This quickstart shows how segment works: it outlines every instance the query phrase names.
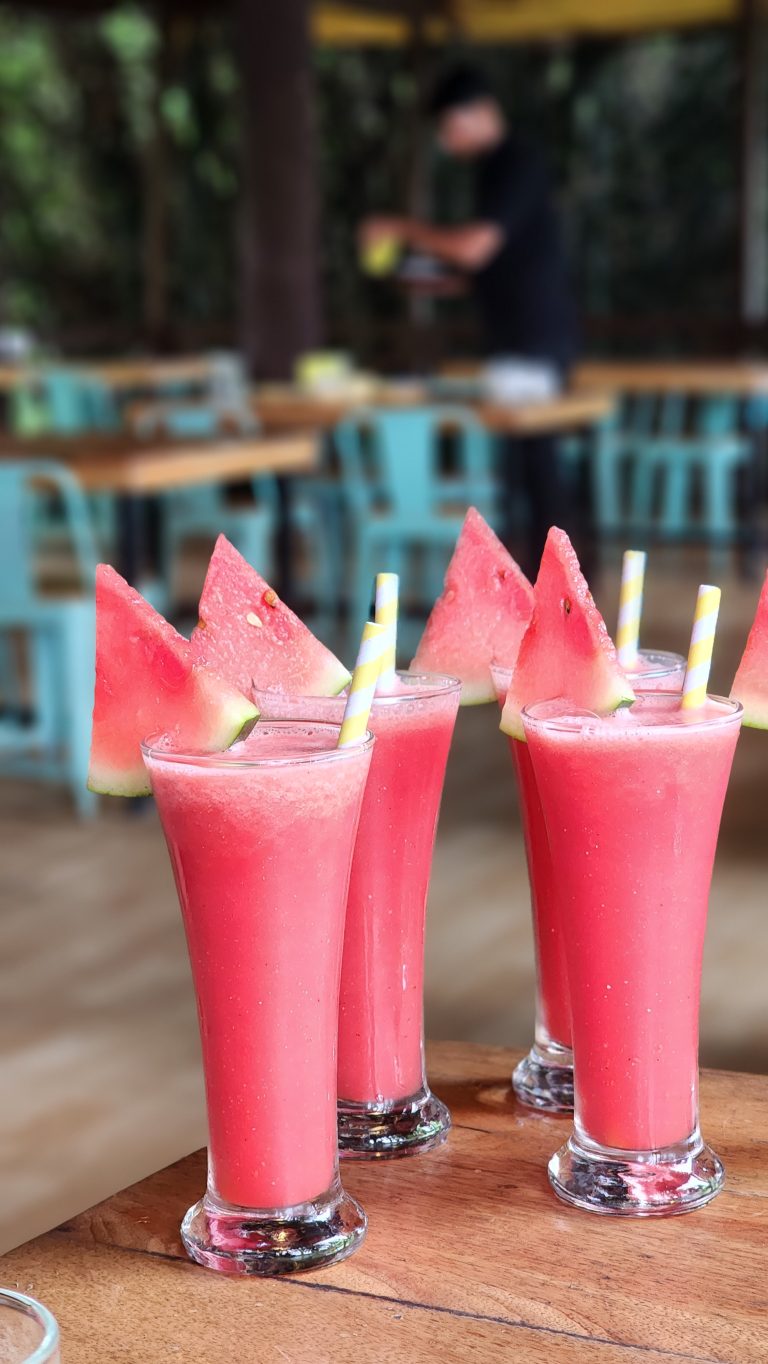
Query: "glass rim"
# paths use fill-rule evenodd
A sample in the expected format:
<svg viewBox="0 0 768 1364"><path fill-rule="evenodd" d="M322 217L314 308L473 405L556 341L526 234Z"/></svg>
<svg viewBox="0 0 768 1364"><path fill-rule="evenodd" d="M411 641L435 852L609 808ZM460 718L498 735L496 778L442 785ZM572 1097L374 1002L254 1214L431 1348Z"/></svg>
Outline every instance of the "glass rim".
<svg viewBox="0 0 768 1364"><path fill-rule="evenodd" d="M50 1352L58 1348L60 1341L59 1325L53 1313L38 1300L24 1293L2 1287L0 1291L0 1307L6 1303L12 1308L29 1309L25 1314L36 1321L44 1330L43 1338L31 1353L24 1358L21 1364L47 1364Z"/></svg>
<svg viewBox="0 0 768 1364"><path fill-rule="evenodd" d="M665 660L665 662L659 662L658 666L645 669L641 672L630 668L624 668L623 671L628 678L639 680L665 677L686 668L686 660L684 656L673 651L639 648L637 657L658 660ZM489 666L494 679L507 677L511 678L514 668L497 660L492 660Z"/></svg>
<svg viewBox="0 0 768 1364"><path fill-rule="evenodd" d="M168 762L181 766L200 767L222 771L241 771L245 769L306 765L331 762L370 751L375 741L375 736L367 728L360 740L342 748L337 745L320 750L238 758L230 758L231 749L216 753L195 752L188 749L170 749L160 746L161 742L172 737L166 733L153 734L142 741L140 746L145 762ZM266 718L257 722L254 730L295 730L302 727L323 731L338 737L342 726L331 721L293 718Z"/></svg>
<svg viewBox="0 0 768 1364"><path fill-rule="evenodd" d="M405 701L426 700L447 696L457 691L461 691L462 684L460 679L448 674L413 672L397 668L396 676L407 684L414 684L414 694L397 693L390 695L374 694L372 708L390 705L394 706ZM280 697L282 701L311 704L343 704L346 699L345 691L338 693L334 696L305 696L270 688L253 688L253 695L258 698Z"/></svg>
<svg viewBox="0 0 768 1364"><path fill-rule="evenodd" d="M680 710L681 692L672 690L657 690L639 693L634 703L627 707L620 706L604 715L600 715L585 708L573 706L569 717L567 713L557 716L538 716L534 713L539 707L554 706L561 702L564 712L568 699L556 697L535 702L523 707L521 713L523 720L528 722L530 726L556 730L562 733L575 734L584 732L565 722L569 719L590 717L601 723L609 719L621 709L633 710L638 706L642 708L655 705L660 701L675 702L674 710ZM684 726L675 726L676 729L683 729L687 732L708 729L714 725L727 724L741 719L744 707L738 700L707 692L707 700L725 708L725 713L696 720L692 719ZM666 728L660 724L656 729Z"/></svg>

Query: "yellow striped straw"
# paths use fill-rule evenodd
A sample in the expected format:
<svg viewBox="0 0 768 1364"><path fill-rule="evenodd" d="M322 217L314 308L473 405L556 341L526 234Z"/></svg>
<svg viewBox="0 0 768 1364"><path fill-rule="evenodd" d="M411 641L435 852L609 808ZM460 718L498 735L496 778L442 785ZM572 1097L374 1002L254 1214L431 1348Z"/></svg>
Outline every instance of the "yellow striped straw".
<svg viewBox="0 0 768 1364"><path fill-rule="evenodd" d="M698 590L691 640L688 656L681 704L684 709L700 708L705 704L721 595L721 591L717 586L701 585Z"/></svg>
<svg viewBox="0 0 768 1364"><path fill-rule="evenodd" d="M370 712L387 642L387 626L368 621L364 627L356 663L350 685L337 746L344 747L360 742L366 733Z"/></svg>
<svg viewBox="0 0 768 1364"><path fill-rule="evenodd" d="M377 690L392 691L395 681L398 609L399 593L399 576L394 573L383 572L377 575L375 589L375 622L385 627L387 631L387 641L378 682Z"/></svg>
<svg viewBox="0 0 768 1364"><path fill-rule="evenodd" d="M640 624L643 600L643 592L646 563L646 553L641 551L626 550L623 557L617 636L616 642L619 662L623 668L634 668L637 663Z"/></svg>

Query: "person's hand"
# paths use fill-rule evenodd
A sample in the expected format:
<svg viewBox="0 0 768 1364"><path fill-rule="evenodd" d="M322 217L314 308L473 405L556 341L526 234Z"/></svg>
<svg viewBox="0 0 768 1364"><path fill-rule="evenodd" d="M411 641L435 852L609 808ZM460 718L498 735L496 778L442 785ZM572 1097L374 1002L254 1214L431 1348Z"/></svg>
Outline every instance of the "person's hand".
<svg viewBox="0 0 768 1364"><path fill-rule="evenodd" d="M367 217L360 223L358 231L358 240L360 249L364 250L383 241L393 240L401 241L407 232L407 220L403 218L389 215Z"/></svg>

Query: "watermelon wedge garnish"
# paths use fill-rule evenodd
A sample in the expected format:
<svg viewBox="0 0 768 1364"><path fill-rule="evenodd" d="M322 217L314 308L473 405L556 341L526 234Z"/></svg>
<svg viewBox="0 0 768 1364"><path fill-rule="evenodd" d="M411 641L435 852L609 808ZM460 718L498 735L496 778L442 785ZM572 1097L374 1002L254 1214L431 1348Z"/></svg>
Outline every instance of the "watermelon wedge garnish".
<svg viewBox="0 0 768 1364"><path fill-rule="evenodd" d="M502 715L501 728L509 736L524 740L521 712L524 705L561 697L566 698L577 708L605 714L634 701L635 696L619 663L616 650L581 571L576 554L566 533L556 528L550 528L534 590L533 614L519 650Z"/></svg>
<svg viewBox="0 0 768 1364"><path fill-rule="evenodd" d="M443 592L434 605L415 655L410 666L410 671L440 673L458 677L462 682L461 705L470 705L493 701L496 697L490 671L491 661L500 659L507 666L513 666L533 609L533 588L515 561L478 511L472 507L468 511L445 575Z"/></svg>
<svg viewBox="0 0 768 1364"><path fill-rule="evenodd" d="M219 536L211 557L199 606L199 621L190 640L195 661L213 669L246 695L267 689L297 695L334 696L344 689L351 675L334 654L323 645L223 535Z"/></svg>
<svg viewBox="0 0 768 1364"><path fill-rule="evenodd" d="M192 751L220 751L229 747L248 722L259 716L255 704L226 681L195 665L190 645L161 615L110 566L101 564L96 574L96 684L88 784L91 790L105 794L132 796L149 794L150 786L140 749L141 741L155 733L169 732Z"/></svg>
<svg viewBox="0 0 768 1364"><path fill-rule="evenodd" d="M760 595L754 620L750 630L745 649L733 682L731 697L743 705L743 725L768 730L768 573Z"/></svg>

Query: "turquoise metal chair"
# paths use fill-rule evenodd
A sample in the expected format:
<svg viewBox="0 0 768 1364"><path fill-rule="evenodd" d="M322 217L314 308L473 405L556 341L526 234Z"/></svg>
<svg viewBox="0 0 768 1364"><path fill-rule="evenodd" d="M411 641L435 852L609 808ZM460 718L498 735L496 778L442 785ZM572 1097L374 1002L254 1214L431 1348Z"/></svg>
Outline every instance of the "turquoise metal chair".
<svg viewBox="0 0 768 1364"><path fill-rule="evenodd" d="M680 540L697 533L703 533L713 551L721 550L736 539L738 532L737 497L737 473L751 461L750 441L739 431L739 400L731 395L713 395L688 401L679 393L663 398L658 431L646 439L638 455L631 519L633 524L671 541ZM694 485L700 486L701 514L697 522L692 513ZM654 493L658 493L659 515L654 521ZM690 419L685 420L690 405Z"/></svg>
<svg viewBox="0 0 768 1364"><path fill-rule="evenodd" d="M70 785L80 815L94 814L98 798L86 789L95 667L95 611L94 588L96 549L86 500L75 478L53 461L0 462L0 734L0 764L4 775L28 777ZM36 523L36 505L40 497L56 497L67 536L77 591L65 597L47 597L39 589L39 539Z"/></svg>
<svg viewBox="0 0 768 1364"><path fill-rule="evenodd" d="M466 511L471 484L463 460L476 432L481 429L472 414L454 408L365 409L339 423L334 437L341 467L351 550L350 577L353 585L349 605L350 645L356 640L369 610L373 577L380 570L399 573L403 603L418 597L423 604L435 596ZM446 426L455 433L459 444L458 478L444 478L441 473L441 439Z"/></svg>
<svg viewBox="0 0 768 1364"><path fill-rule="evenodd" d="M652 395L640 394L623 398L612 415L595 427L591 440L592 483L595 525L603 535L616 535L624 531L627 523L627 502L631 507L642 499L644 489L637 488L638 468L643 460L656 415L656 398Z"/></svg>
<svg viewBox="0 0 768 1364"><path fill-rule="evenodd" d="M206 484L166 494L162 505L160 557L162 581L171 600L175 564L183 544L195 537L215 539L219 533L224 533L247 561L265 576L269 577L273 565L274 497L265 481L258 481L254 506L230 506L225 485L218 483ZM218 413L210 407L190 406L167 411L164 421L165 430L177 438L203 439L215 436L219 429Z"/></svg>

